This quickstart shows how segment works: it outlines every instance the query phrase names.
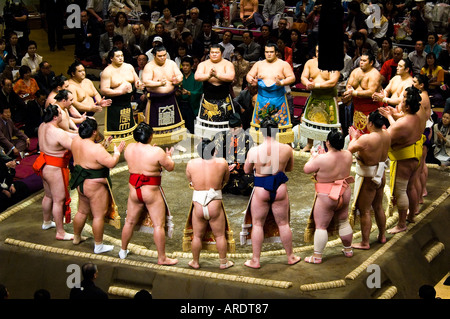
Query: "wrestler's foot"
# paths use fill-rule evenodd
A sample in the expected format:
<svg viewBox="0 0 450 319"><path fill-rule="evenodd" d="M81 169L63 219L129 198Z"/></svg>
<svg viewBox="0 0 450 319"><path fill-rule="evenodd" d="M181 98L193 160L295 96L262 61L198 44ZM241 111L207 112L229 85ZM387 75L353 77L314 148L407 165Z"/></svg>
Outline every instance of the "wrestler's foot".
<svg viewBox="0 0 450 319"><path fill-rule="evenodd" d="M80 244L82 242L87 240L88 238L84 236L79 235L75 235L75 233L73 239L73 244L76 245Z"/></svg>
<svg viewBox="0 0 450 319"><path fill-rule="evenodd" d="M122 249L119 251L119 255L120 259L125 259L127 256L129 252L129 250L126 250Z"/></svg>
<svg viewBox="0 0 450 319"><path fill-rule="evenodd" d="M66 233L65 232L63 236L57 234L56 237L57 240L68 241L72 240L74 239L74 235L72 234Z"/></svg>
<svg viewBox="0 0 450 319"><path fill-rule="evenodd" d="M113 245L106 245L102 243L103 244L95 244L94 253L98 254L111 251L115 248L114 247Z"/></svg>
<svg viewBox="0 0 450 319"><path fill-rule="evenodd" d="M55 228L56 226L55 222L53 221L44 221L42 225L42 229L45 230L47 230L51 228Z"/></svg>
<svg viewBox="0 0 450 319"><path fill-rule="evenodd" d="M194 261L195 260L191 260L188 264L190 267L195 269L199 269L200 267L199 263Z"/></svg>
<svg viewBox="0 0 450 319"><path fill-rule="evenodd" d="M383 235L379 235L378 238L378 242L382 244L385 244L386 242L386 237Z"/></svg>
<svg viewBox="0 0 450 319"><path fill-rule="evenodd" d="M246 266L250 268L257 269L261 268L260 267L260 263L258 262L253 262L253 260L248 260L243 264Z"/></svg>
<svg viewBox="0 0 450 319"><path fill-rule="evenodd" d="M348 258L353 257L353 251L352 246L348 247L344 247L344 249L342 249L342 254L343 252L344 256Z"/></svg>
<svg viewBox="0 0 450 319"><path fill-rule="evenodd" d="M368 244L366 245L361 242L362 243L358 243L352 244L352 246L350 247L357 249L365 250L369 250L370 249L370 245Z"/></svg>
<svg viewBox="0 0 450 319"><path fill-rule="evenodd" d="M304 261L308 263L317 264L318 264L322 263L322 259L321 257L309 256L310 257L305 257Z"/></svg>
<svg viewBox="0 0 450 319"><path fill-rule="evenodd" d="M395 226L395 227L387 231L390 234L394 234L399 233L405 231L406 231L407 227L406 226L404 227Z"/></svg>
<svg viewBox="0 0 450 319"><path fill-rule="evenodd" d="M228 258L223 258L225 259L220 259L220 263L219 268L222 269L226 269L232 267L234 264L235 263L226 259Z"/></svg>
<svg viewBox="0 0 450 319"><path fill-rule="evenodd" d="M158 264L161 265L168 265L166 266L174 265L178 263L178 259L174 259L166 257L164 258L166 259L159 261L161 260L158 260Z"/></svg>
<svg viewBox="0 0 450 319"><path fill-rule="evenodd" d="M288 258L288 265L294 265L299 262L301 261L301 257L295 256L296 255L292 256L294 257Z"/></svg>

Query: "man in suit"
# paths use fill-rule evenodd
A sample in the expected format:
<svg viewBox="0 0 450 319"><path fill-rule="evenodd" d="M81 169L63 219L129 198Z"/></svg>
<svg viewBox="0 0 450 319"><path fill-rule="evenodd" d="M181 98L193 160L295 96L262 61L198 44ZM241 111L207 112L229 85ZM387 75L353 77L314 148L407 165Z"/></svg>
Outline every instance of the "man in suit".
<svg viewBox="0 0 450 319"><path fill-rule="evenodd" d="M182 39L183 41L186 45L187 49L186 54L192 57L196 57L201 58L203 55L204 51L204 47L202 43L194 39L192 34L189 32L184 32L182 35Z"/></svg>
<svg viewBox="0 0 450 319"><path fill-rule="evenodd" d="M55 44L58 50L64 50L63 41L64 19L65 13L67 6L67 0L46 0L42 2L45 7L46 19L48 31L48 44L51 51L55 51Z"/></svg>
<svg viewBox="0 0 450 319"><path fill-rule="evenodd" d="M144 51L144 50L147 44L147 39L148 37L142 34L142 30L139 24L134 24L132 27L132 32L133 34L130 39L128 44L128 48L130 51L132 55L134 60L137 60L138 55L147 51Z"/></svg>
<svg viewBox="0 0 450 319"><path fill-rule="evenodd" d="M261 49L259 44L253 41L253 33L250 31L246 31L242 33L243 43L239 44L238 47L240 47L244 49L244 53L243 58L248 61L251 62L255 62L259 60L260 56Z"/></svg>
<svg viewBox="0 0 450 319"><path fill-rule="evenodd" d="M51 88L52 83L54 76L55 78L55 74L52 70L52 66L46 61L42 61L39 65L39 70L34 77L38 85L40 90L44 92L48 95L52 89Z"/></svg>
<svg viewBox="0 0 450 319"><path fill-rule="evenodd" d="M30 143L30 139L24 133L17 129L14 123L11 119L11 111L9 106L5 105L6 106L0 106L0 145L4 150L6 155L13 157L18 157L22 151L24 151L29 148ZM12 140L15 135L17 139Z"/></svg>
<svg viewBox="0 0 450 319"><path fill-rule="evenodd" d="M26 106L23 100L15 93L13 89L13 85L11 80L7 78L2 78L1 82L0 97L0 106L9 106L12 114L12 121L15 123L20 123L24 121L26 113Z"/></svg>
<svg viewBox="0 0 450 319"><path fill-rule="evenodd" d="M214 31L212 29L212 23L209 21L203 21L202 27L202 31L200 33L197 37L197 40L202 43L203 43L206 48L209 48L210 45L219 43L220 41L219 35Z"/></svg>
<svg viewBox="0 0 450 319"><path fill-rule="evenodd" d="M107 65L106 58L110 50L112 49L113 45L113 37L118 34L114 32L114 22L112 21L107 21L105 26L106 32L100 35L99 44L99 52L101 60L103 65Z"/></svg>
<svg viewBox="0 0 450 319"><path fill-rule="evenodd" d="M99 29L97 24L90 18L88 12L85 10L81 10L81 28L75 30L75 37L76 41L75 46L75 55L77 59L87 62L96 66L101 66L101 63L98 52L99 46Z"/></svg>

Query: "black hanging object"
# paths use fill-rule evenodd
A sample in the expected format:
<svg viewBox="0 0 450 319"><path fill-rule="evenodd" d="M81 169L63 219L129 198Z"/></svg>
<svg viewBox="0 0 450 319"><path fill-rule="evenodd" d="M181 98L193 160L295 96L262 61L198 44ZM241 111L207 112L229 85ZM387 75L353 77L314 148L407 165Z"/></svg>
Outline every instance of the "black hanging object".
<svg viewBox="0 0 450 319"><path fill-rule="evenodd" d="M344 12L343 8L341 4L341 0L323 0L319 2L322 4L319 21L319 42L318 40L319 47L318 66L320 70L335 71L339 71L343 69L344 65L344 50L343 46L344 36L343 24Z"/></svg>

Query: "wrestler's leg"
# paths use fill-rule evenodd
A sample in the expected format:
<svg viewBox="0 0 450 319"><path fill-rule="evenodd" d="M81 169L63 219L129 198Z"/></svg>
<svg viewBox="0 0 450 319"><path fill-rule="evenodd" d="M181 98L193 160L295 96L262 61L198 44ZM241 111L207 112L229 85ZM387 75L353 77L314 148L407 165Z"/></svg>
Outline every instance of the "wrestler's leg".
<svg viewBox="0 0 450 319"><path fill-rule="evenodd" d="M128 252L127 248L129 243L131 239L136 225L139 220L142 211L144 206L145 205L137 200L136 192L134 187L129 186L130 190L128 199L127 204L127 211L125 223L122 230L121 241L121 250L119 253L119 257L122 259L126 258Z"/></svg>
<svg viewBox="0 0 450 319"><path fill-rule="evenodd" d="M202 247L202 239L206 231L207 226L209 222L205 220L203 216L203 210L202 206L198 203L194 201L194 206L192 216L193 238L191 244L191 248L193 259L188 263L190 267L196 269L200 268L199 262L199 258Z"/></svg>
<svg viewBox="0 0 450 319"><path fill-rule="evenodd" d="M231 261L227 261L227 248L226 227L225 229L226 223L225 212L223 211L222 204L222 200L214 200L208 205L209 213L211 218L209 222L212 231L215 238L216 244L217 249L219 254L220 266L221 269L225 269L230 267L235 264Z"/></svg>
<svg viewBox="0 0 450 319"><path fill-rule="evenodd" d="M48 165L46 165L43 170L43 177L47 182L50 188L51 195L52 201L52 212L54 219L56 227L56 239L61 240L73 240L73 235L66 233L63 226L64 209L65 201L65 187L62 173L60 168Z"/></svg>
<svg viewBox="0 0 450 319"><path fill-rule="evenodd" d="M408 185L414 170L414 165L417 165L417 160L412 160L409 159L405 160L398 161L397 166L397 175L395 180L394 193L397 201L397 205L399 217L397 225L393 228L387 232L393 234L404 231L407 229L406 222L407 213L409 205L409 200L407 191L409 185Z"/></svg>
<svg viewBox="0 0 450 319"><path fill-rule="evenodd" d="M370 249L370 241L369 243L370 236L370 232L372 225L371 209L373 205L374 200L376 196L376 185L372 182L370 177L365 177L359 193L356 205L360 213L360 219L362 239L360 243L355 243L351 246L357 249Z"/></svg>
<svg viewBox="0 0 450 319"><path fill-rule="evenodd" d="M47 183L45 179L43 179L44 195L42 202L43 216L43 222L42 229L46 230L52 228L56 226L55 222L53 221L52 210L52 205L53 205L50 188L49 184Z"/></svg>
<svg viewBox="0 0 450 319"><path fill-rule="evenodd" d="M94 253L102 253L107 252L113 250L114 246L112 245L107 245L103 244L104 220L107 213L110 202L110 196L108 188L106 184L106 179L103 179L103 182L98 181L98 179L94 180L88 179L84 181L83 191L87 199L89 200L90 208L93 217L92 224L92 229L94 237L95 245L94 249Z"/></svg>
<svg viewBox="0 0 450 319"><path fill-rule="evenodd" d="M280 234L280 238L287 255L288 259L288 264L292 265L295 264L301 260L301 258L294 255L293 251L292 242L292 232L289 225L289 199L286 184L283 184L278 188L276 197L274 202L272 205L272 210L274 217L279 229Z"/></svg>
<svg viewBox="0 0 450 319"><path fill-rule="evenodd" d="M330 199L327 194L318 193L316 199L315 204L313 210L314 221L316 228L314 234L314 252L312 256L305 258L305 262L312 263L321 263L322 259L322 254L328 241L328 233L327 229L334 215L334 211L333 210L336 205L336 201Z"/></svg>
<svg viewBox="0 0 450 319"><path fill-rule="evenodd" d="M81 236L81 234L87 219L91 211L90 212L90 207L89 200L84 195L80 193L79 189L77 189L78 193L79 200L78 203L78 208L77 212L74 217L73 222L74 235L73 244L77 245L78 244L86 239L86 238Z"/></svg>
<svg viewBox="0 0 450 319"><path fill-rule="evenodd" d="M301 150L305 152L310 152L312 148L314 140L313 139L309 139L308 137L307 141L307 145Z"/></svg>
<svg viewBox="0 0 450 319"><path fill-rule="evenodd" d="M165 230L164 228L166 216L166 209L164 200L160 192L159 188L155 188L151 191L147 192L145 185L142 190L143 198L147 208L150 213L150 217L153 223L154 231L154 238L155 244L157 248L158 254L158 264L163 265L173 265L179 262L177 259L172 259L166 256L165 249ZM150 199L149 195L153 196L153 200L149 203L146 201Z"/></svg>
<svg viewBox="0 0 450 319"><path fill-rule="evenodd" d="M263 227L268 213L270 208L270 202L269 204L270 197L269 192L260 187L255 187L254 189L253 196L251 202L252 228L251 238L252 244L252 259L245 262L244 265L253 268L260 268L260 257L262 245L264 238L264 232Z"/></svg>
<svg viewBox="0 0 450 319"><path fill-rule="evenodd" d="M421 169L416 165L413 170L410 178L408 184L407 193L409 201L409 210L407 218L408 222L414 222L414 216L418 213L419 209L419 204L420 194L422 190L421 182L420 181ZM416 162L417 165L417 161Z"/></svg>
<svg viewBox="0 0 450 319"><path fill-rule="evenodd" d="M379 234L378 235L378 241L383 244L386 242L385 231L386 233L386 217L385 212L383 206L383 201L385 181L385 177L383 177L383 179L382 183L378 188L376 192L375 198L372 204L373 210L374 208L375 219L378 229Z"/></svg>
<svg viewBox="0 0 450 319"><path fill-rule="evenodd" d="M352 247L353 231L350 225L348 220L348 216L349 204L351 196L351 189L349 186L346 190L342 196L342 203L339 208L335 213L338 219L339 223L339 229L338 227L339 236L343 244L344 248L342 251L346 257L352 257L353 255Z"/></svg>
<svg viewBox="0 0 450 319"><path fill-rule="evenodd" d="M418 192L419 200L419 204L421 204L424 202L423 197L427 195L426 182L427 182L428 174L428 168L426 164L426 156L428 151L428 147L424 145L423 148L423 152L421 160L420 168L420 174L419 181L420 179ZM414 212L417 214L418 212L419 211Z"/></svg>

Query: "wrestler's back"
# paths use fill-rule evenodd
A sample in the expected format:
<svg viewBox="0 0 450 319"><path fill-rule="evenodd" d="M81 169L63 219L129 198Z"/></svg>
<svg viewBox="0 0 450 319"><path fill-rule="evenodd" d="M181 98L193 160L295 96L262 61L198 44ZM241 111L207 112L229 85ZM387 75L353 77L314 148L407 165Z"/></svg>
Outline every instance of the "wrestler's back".
<svg viewBox="0 0 450 319"><path fill-rule="evenodd" d="M391 148L394 150L400 149L411 145L417 142L422 136L423 131L420 118L418 114L408 114L403 117L397 120L394 125L391 125L388 130L391 135Z"/></svg>
<svg viewBox="0 0 450 319"><path fill-rule="evenodd" d="M190 160L187 166L187 170L190 174L192 185L195 190L208 190L212 188L216 190L221 190L223 184L224 178L228 171L228 164L225 159L221 158L216 158L209 160L204 160L200 158Z"/></svg>
<svg viewBox="0 0 450 319"><path fill-rule="evenodd" d="M127 162L130 173L135 174L142 174L146 176L161 176L161 165L160 163L162 156L166 156L163 150L159 147L148 144L136 143L130 143L126 148L124 154L125 159Z"/></svg>
<svg viewBox="0 0 450 319"><path fill-rule="evenodd" d="M352 159L352 155L349 151L345 150L340 150L342 151L328 152L320 155L314 160L318 160L320 169L316 172L316 180L319 182L333 182L337 180L343 179L350 176L351 171Z"/></svg>
<svg viewBox="0 0 450 319"><path fill-rule="evenodd" d="M48 155L59 157L63 157L66 150L59 142L59 138L61 134L66 134L62 129L56 127L49 123L42 123L38 130L38 135L39 145L40 151Z"/></svg>
<svg viewBox="0 0 450 319"><path fill-rule="evenodd" d="M86 169L101 169L105 167L105 166L101 164L103 158L105 158L110 155L104 148L101 144L95 144L92 140L88 139L84 139L78 136L73 139L72 146L72 150L74 165L79 165Z"/></svg>
<svg viewBox="0 0 450 319"><path fill-rule="evenodd" d="M380 132L374 132L367 134L362 135L359 139L362 139L364 144L364 150L358 151L358 158L367 166L371 166L376 165L380 162L384 162L387 158L390 145L390 135L385 129Z"/></svg>
<svg viewBox="0 0 450 319"><path fill-rule="evenodd" d="M274 175L279 172L284 172L292 170L293 162L293 152L291 147L285 144L275 142L268 144L264 142L260 145L254 148L250 149L249 154L249 159L253 160L254 164L255 176L263 176Z"/></svg>

